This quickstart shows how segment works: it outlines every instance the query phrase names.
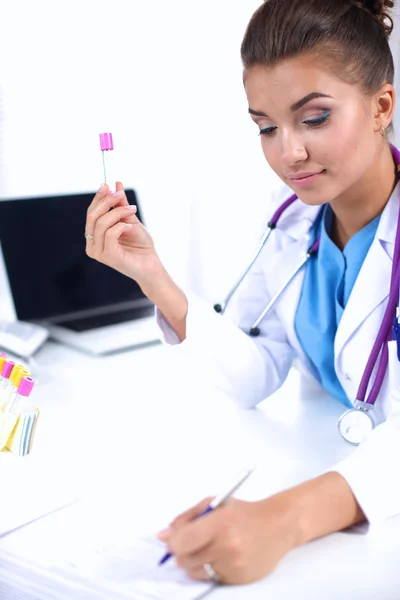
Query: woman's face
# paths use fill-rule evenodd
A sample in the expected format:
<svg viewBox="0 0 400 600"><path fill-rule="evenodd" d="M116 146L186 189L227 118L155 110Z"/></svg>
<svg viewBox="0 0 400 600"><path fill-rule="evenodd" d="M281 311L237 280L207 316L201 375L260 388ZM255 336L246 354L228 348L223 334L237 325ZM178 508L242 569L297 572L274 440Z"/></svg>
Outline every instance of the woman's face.
<svg viewBox="0 0 400 600"><path fill-rule="evenodd" d="M249 113L259 128L264 155L272 169L305 203L314 205L337 199L355 186L373 163L376 147L376 134L374 130L374 116L372 98L367 97L359 86L345 83L319 65L318 59L311 56L305 56L283 61L273 68L257 65L245 71L244 83L249 105Z"/></svg>

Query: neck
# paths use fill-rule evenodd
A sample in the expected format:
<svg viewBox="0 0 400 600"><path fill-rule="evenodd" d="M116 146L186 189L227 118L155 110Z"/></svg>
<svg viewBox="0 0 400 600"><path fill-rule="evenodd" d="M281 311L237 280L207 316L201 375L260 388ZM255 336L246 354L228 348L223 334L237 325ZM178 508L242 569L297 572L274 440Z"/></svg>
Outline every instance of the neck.
<svg viewBox="0 0 400 600"><path fill-rule="evenodd" d="M377 157L372 168L367 171L361 180L339 197L330 202L334 215L331 236L335 244L342 250L350 239L354 235L380 214L381 214L391 195L397 182L397 178L392 155L389 147L387 143Z"/></svg>

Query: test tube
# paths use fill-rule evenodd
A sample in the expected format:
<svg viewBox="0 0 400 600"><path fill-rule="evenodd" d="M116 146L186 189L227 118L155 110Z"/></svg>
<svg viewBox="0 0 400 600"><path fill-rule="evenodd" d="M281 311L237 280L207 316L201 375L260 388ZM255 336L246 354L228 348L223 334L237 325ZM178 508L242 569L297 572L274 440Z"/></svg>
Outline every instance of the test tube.
<svg viewBox="0 0 400 600"><path fill-rule="evenodd" d="M2 370L4 364L8 358L6 354L2 353L0 353L0 382L3 381Z"/></svg>
<svg viewBox="0 0 400 600"><path fill-rule="evenodd" d="M3 402L7 404L9 400L13 395L18 387L21 381L24 376L31 376L31 373L27 370L25 366L21 364L15 364L13 368L9 377L9 380L11 384L5 392Z"/></svg>
<svg viewBox="0 0 400 600"><path fill-rule="evenodd" d="M116 190L114 174L113 169L113 153L114 147L112 133L100 133L100 148L102 153L103 167L103 172L104 182L108 184L110 192L115 192Z"/></svg>
<svg viewBox="0 0 400 600"><path fill-rule="evenodd" d="M1 373L2 377L0 381L0 409L3 407L5 400L8 395L10 389L12 389L12 384L9 378L11 374L13 368L15 364L15 362L8 359L3 363Z"/></svg>
<svg viewBox="0 0 400 600"><path fill-rule="evenodd" d="M5 408L5 413L17 412L18 404L20 399L29 397L35 383L32 377L24 376L21 381L18 387L12 396L9 400Z"/></svg>

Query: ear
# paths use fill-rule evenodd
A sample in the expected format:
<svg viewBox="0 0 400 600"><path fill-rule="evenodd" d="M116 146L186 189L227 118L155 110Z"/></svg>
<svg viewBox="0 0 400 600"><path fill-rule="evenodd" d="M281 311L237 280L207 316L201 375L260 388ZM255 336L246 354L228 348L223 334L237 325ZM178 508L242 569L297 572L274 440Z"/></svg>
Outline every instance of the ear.
<svg viewBox="0 0 400 600"><path fill-rule="evenodd" d="M376 131L377 132L381 131L382 127L385 129L389 126L392 120L394 112L396 96L394 88L391 84L385 84L373 98L373 115Z"/></svg>

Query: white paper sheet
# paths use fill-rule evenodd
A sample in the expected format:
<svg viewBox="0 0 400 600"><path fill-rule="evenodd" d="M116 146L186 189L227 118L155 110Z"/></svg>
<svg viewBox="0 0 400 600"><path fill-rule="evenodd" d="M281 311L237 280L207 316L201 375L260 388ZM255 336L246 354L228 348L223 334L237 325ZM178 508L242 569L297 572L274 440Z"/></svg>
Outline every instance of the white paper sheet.
<svg viewBox="0 0 400 600"><path fill-rule="evenodd" d="M114 593L119 593L121 597L166 600L193 600L201 597L212 589L211 583L196 582L188 578L172 559L164 565L158 567L158 562L165 552L165 546L159 542L154 536L136 538L130 544L123 547L119 545L111 548L97 548L87 553L83 553L69 561L67 565L63 564L55 565L52 571L60 576L78 581L86 586L95 581L96 586L108 589Z"/></svg>
<svg viewBox="0 0 400 600"><path fill-rule="evenodd" d="M102 527L97 518L90 520L87 510L75 505L32 524L0 541L0 597L8 600L8 596L2 595L2 585L14 590L14 594L25 592L45 599L48 593L51 600L66 600L70 598L90 598L94 600L112 597L116 600L193 600L202 597L213 589L213 584L206 582L197 582L188 578L172 559L162 566L158 566L158 562L165 552L165 546L154 536L132 536L128 527L110 535L110 528Z"/></svg>

